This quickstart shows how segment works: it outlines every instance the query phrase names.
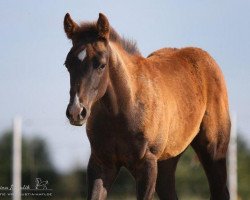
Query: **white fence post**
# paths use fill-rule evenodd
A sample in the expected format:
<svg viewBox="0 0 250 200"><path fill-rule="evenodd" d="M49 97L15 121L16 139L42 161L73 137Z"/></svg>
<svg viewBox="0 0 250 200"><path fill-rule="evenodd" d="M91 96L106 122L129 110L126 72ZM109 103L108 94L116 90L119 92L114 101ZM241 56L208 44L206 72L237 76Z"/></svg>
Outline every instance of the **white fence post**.
<svg viewBox="0 0 250 200"><path fill-rule="evenodd" d="M20 117L15 117L13 123L13 165L12 177L13 179L13 200L21 200L21 170L22 152L22 132L21 134L22 126L22 121Z"/></svg>
<svg viewBox="0 0 250 200"><path fill-rule="evenodd" d="M229 169L228 171L229 183L229 187L230 199L233 200L237 200L238 198L237 185L238 181L237 176L237 130L236 119L236 115L234 114L232 115L231 116L231 136L229 145L228 158Z"/></svg>

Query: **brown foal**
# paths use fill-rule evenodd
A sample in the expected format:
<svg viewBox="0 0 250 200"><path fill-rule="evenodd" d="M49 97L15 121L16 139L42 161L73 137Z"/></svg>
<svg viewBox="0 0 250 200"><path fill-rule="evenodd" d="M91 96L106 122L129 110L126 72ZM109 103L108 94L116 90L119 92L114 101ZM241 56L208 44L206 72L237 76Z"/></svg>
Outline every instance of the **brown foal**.
<svg viewBox="0 0 250 200"><path fill-rule="evenodd" d="M227 178L226 167L226 155L230 133L230 123L227 92L224 79L221 71L212 57L206 52L198 48L164 48L154 52L145 58L140 53L135 44L120 37L110 25L107 18L101 12L97 22L77 25L67 13L64 19L64 27L67 37L72 40L73 46L67 56L65 64L70 74L70 101L67 108L66 114L71 124L81 126L86 122L86 128L91 147L91 154L88 165L88 199L106 199L107 194L119 171L122 166L126 167L136 179L137 199L152 200L155 189L160 199L177 199L175 188L175 170L181 154L190 144L197 154L205 170L210 187L211 199L218 200L230 199L226 183Z"/></svg>

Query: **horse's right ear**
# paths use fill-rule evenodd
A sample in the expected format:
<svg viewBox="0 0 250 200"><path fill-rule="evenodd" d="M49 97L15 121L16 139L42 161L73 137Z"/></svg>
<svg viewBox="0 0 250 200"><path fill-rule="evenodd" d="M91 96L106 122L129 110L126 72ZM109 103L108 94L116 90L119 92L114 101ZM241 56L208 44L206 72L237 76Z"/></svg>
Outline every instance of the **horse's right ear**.
<svg viewBox="0 0 250 200"><path fill-rule="evenodd" d="M66 34L69 39L72 39L74 34L78 29L79 28L78 24L73 21L69 13L67 13L64 18L64 29Z"/></svg>
<svg viewBox="0 0 250 200"><path fill-rule="evenodd" d="M99 12L99 17L97 23L97 27L99 36L103 38L108 39L109 37L110 27L109 22L107 18L104 14L100 13Z"/></svg>

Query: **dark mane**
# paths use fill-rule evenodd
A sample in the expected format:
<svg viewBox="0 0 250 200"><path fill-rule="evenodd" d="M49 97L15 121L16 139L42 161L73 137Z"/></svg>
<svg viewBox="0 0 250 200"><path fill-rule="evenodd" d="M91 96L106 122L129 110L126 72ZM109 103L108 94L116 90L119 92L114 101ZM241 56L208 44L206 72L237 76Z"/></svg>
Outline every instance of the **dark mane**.
<svg viewBox="0 0 250 200"><path fill-rule="evenodd" d="M124 50L130 54L134 54L141 55L141 54L137 46L135 41L129 39L129 40L122 37L111 27L110 32L110 40L119 44L123 47ZM87 23L83 23L80 25L80 29L78 31L77 36L76 36L78 40L81 40L83 38L88 41L90 41L95 39L98 37L98 33L96 25L97 24L93 22L89 22Z"/></svg>

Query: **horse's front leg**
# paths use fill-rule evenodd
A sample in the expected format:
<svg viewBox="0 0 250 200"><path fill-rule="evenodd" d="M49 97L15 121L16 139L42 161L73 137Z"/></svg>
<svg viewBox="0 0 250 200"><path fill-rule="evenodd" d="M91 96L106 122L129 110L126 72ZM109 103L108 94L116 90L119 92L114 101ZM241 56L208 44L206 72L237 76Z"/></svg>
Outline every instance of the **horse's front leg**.
<svg viewBox="0 0 250 200"><path fill-rule="evenodd" d="M154 194L155 190L156 181L157 177L157 160L155 156L150 152L148 151L143 159L138 165L136 168L135 177L136 181L137 193L137 199L140 200L149 200L153 199Z"/></svg>
<svg viewBox="0 0 250 200"><path fill-rule="evenodd" d="M107 198L107 194L118 173L119 169L119 168L110 162L107 166L102 162L101 162L96 159L91 154L90 159L88 164L87 175L88 191L88 195L87 199L90 200L103 200Z"/></svg>

